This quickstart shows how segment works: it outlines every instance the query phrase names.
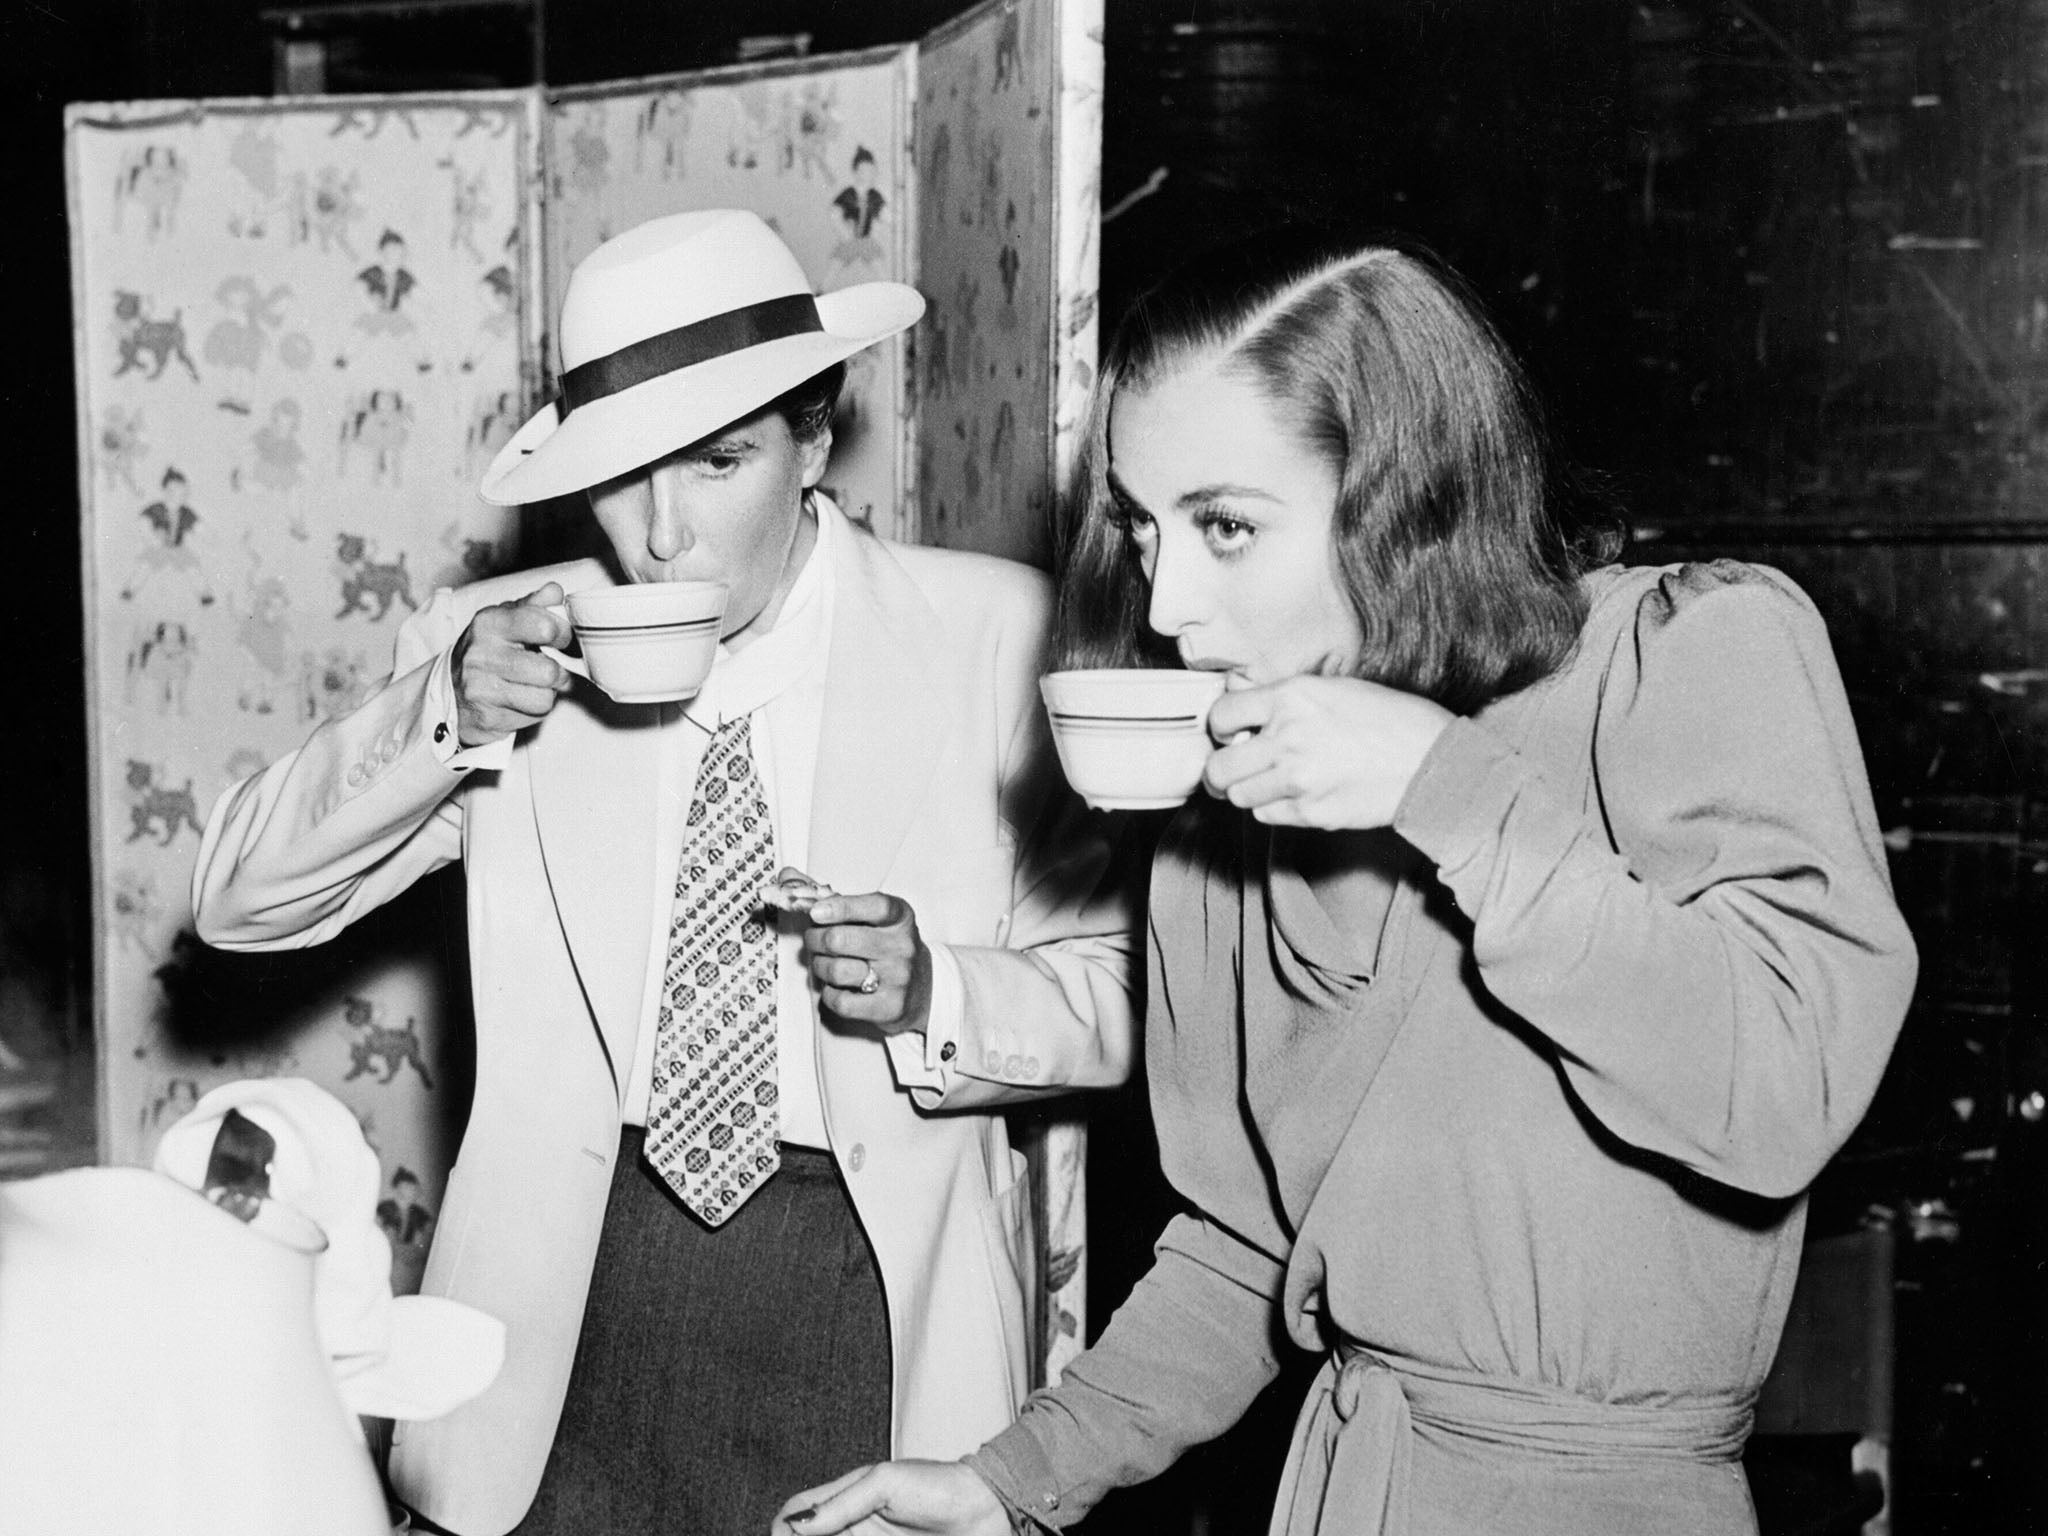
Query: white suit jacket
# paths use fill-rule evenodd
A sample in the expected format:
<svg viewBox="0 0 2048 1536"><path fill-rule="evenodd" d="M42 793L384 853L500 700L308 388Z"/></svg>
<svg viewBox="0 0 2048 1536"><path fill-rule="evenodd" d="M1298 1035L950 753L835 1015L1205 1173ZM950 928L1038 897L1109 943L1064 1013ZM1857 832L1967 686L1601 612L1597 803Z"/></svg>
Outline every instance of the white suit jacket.
<svg viewBox="0 0 2048 1536"><path fill-rule="evenodd" d="M507 1364L489 1392L444 1419L398 1427L391 1473L407 1503L461 1536L502 1536L530 1507L559 1419L604 1214L651 954L652 903L672 901L673 870L656 867L654 804L691 786L664 783L652 709L617 706L579 685L517 743L503 771L451 770L431 746L430 678L475 611L557 579L573 589L610 579L590 561L445 590L401 628L393 680L352 714L321 726L300 750L225 793L208 822L193 883L199 933L221 948L261 950L315 944L450 859L465 861L477 1053L474 1105L443 1205L423 1287L496 1314L508 1324ZM898 1456L956 1458L1007 1425L1027 1389L1034 1260L1027 1182L1000 1113L972 1113L1058 1088L1114 1085L1128 1073L1132 1045L1127 970L1130 910L1104 878L1109 851L1059 782L1036 695L1049 617L1049 586L1037 571L979 555L890 545L848 524L834 540L835 607L810 832L809 873L844 892L889 891L912 904L926 940L948 945L959 965L966 1004L956 1053L933 1088L922 1039L827 1025L817 1031L817 1068L829 1140L879 1262L893 1339L893 1449Z"/></svg>

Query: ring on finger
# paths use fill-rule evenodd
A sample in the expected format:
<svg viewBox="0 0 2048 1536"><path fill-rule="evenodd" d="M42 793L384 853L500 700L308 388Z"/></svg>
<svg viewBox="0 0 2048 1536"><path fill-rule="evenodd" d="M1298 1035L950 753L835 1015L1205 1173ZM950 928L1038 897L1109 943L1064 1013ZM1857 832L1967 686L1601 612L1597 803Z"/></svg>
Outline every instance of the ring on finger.
<svg viewBox="0 0 2048 1536"><path fill-rule="evenodd" d="M865 995L871 995L879 989L880 983L880 978L872 962L866 962L865 967L865 974L855 990Z"/></svg>

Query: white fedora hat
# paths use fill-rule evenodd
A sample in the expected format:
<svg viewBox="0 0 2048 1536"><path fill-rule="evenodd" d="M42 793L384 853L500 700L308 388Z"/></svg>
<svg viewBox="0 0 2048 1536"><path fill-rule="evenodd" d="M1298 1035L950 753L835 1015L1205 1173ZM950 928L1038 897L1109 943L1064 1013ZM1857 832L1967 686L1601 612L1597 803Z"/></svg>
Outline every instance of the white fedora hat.
<svg viewBox="0 0 2048 1536"><path fill-rule="evenodd" d="M915 323L925 309L922 296L899 282L870 282L817 296L787 245L759 216L744 210L705 210L655 218L603 243L574 268L565 295L558 337L563 370L558 399L535 414L498 453L478 487L485 501L511 506L590 488L662 457L760 409L806 379Z"/></svg>

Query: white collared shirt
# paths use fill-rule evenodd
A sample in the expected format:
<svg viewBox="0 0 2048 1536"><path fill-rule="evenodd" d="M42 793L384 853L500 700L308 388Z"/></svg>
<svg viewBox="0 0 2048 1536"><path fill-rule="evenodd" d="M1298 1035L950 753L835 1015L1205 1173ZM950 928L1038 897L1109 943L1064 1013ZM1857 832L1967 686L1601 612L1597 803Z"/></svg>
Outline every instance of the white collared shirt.
<svg viewBox="0 0 2048 1536"><path fill-rule="evenodd" d="M645 1124L657 1023L667 962L675 872L680 863L686 816L699 766L717 725L744 714L752 717L751 744L775 832L774 867L807 868L811 803L821 729L833 610L832 549L835 515L820 504L816 541L785 599L773 628L734 650L721 645L704 688L682 707L682 718L665 723L663 749L668 758L662 780L676 788L658 809L659 867L669 872L669 897L655 903L649 967L636 1048L622 1104L622 1119L629 1124ZM777 1037L779 1140L822 1149L828 1145L816 1069L817 996L802 957L802 925L785 923L777 939Z"/></svg>

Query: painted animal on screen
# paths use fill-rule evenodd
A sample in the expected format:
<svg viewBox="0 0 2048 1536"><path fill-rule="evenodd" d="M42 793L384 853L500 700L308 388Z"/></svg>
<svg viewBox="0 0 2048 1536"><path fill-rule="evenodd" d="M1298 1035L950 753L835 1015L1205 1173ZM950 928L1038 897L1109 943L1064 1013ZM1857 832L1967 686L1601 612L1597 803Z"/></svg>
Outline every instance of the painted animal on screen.
<svg viewBox="0 0 2048 1536"><path fill-rule="evenodd" d="M465 536L459 523L451 522L443 528L439 541L448 558L435 572L430 585L433 589L461 587L491 574L497 559L496 545L492 540Z"/></svg>
<svg viewBox="0 0 2048 1536"><path fill-rule="evenodd" d="M411 592L410 581L403 551L394 563L378 563L371 558L367 540L361 535L343 532L338 535L336 552L339 569L341 604L335 618L344 618L355 612L369 612L372 622L384 619L395 601L402 601L409 610L419 607Z"/></svg>
<svg viewBox="0 0 2048 1536"><path fill-rule="evenodd" d="M303 183L299 186L301 242L311 239L323 255L334 248L351 261L357 260L357 253L349 237L349 226L360 218L363 211L356 198L359 175L353 171L344 174L337 166L329 165L319 169L309 189Z"/></svg>
<svg viewBox="0 0 2048 1536"><path fill-rule="evenodd" d="M137 869L125 868L116 872L110 897L111 925L119 948L136 950L152 960L159 958L156 928L164 914L163 904L157 892L153 876Z"/></svg>
<svg viewBox="0 0 2048 1536"><path fill-rule="evenodd" d="M181 363L195 382L200 378L187 349L181 309L167 319L153 318L148 312L148 300L133 290L117 290L114 301L115 337L120 359L113 376L119 377L143 367L145 354L154 364L146 378L159 379L171 360Z"/></svg>
<svg viewBox="0 0 2048 1536"><path fill-rule="evenodd" d="M404 1066L411 1064L425 1088L432 1089L433 1081L426 1064L415 1018L408 1016L403 1027L395 1028L382 1023L382 1008L369 998L349 993L344 999L344 1020L349 1027L360 1032L351 1043L351 1064L344 1076L345 1081L373 1073L380 1065L384 1071L379 1083L390 1084Z"/></svg>
<svg viewBox="0 0 2048 1536"><path fill-rule="evenodd" d="M131 757L126 764L126 781L130 802L131 827L126 841L131 843L161 832L158 842L167 847L184 827L189 826L195 837L204 831L193 792L193 781L189 776L181 788L173 789L158 781L159 766Z"/></svg>
<svg viewBox="0 0 2048 1536"><path fill-rule="evenodd" d="M349 654L337 647L330 647L323 657L308 651L303 659L302 700L303 718L314 721L332 719L351 712L366 698L379 679L360 654Z"/></svg>

